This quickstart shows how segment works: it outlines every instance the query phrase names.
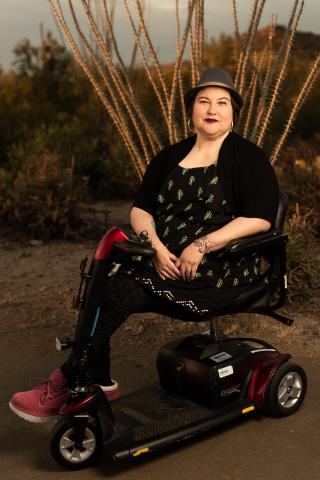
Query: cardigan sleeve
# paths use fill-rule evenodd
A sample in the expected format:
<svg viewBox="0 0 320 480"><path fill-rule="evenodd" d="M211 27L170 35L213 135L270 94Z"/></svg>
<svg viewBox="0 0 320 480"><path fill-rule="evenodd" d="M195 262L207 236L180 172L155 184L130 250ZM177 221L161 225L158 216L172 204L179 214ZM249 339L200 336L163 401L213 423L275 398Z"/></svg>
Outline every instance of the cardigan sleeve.
<svg viewBox="0 0 320 480"><path fill-rule="evenodd" d="M166 159L166 155L167 147L158 153L151 161L148 166L143 177L142 182L138 190L133 203L132 207L136 207L141 209L149 213L154 216L156 212L156 196L159 189L161 183L162 173Z"/></svg>
<svg viewBox="0 0 320 480"><path fill-rule="evenodd" d="M279 199L279 189L278 184L274 170L265 153L261 148L252 144L252 148L248 149L246 155L238 165L238 208L237 215L252 218L261 218L273 223L276 217Z"/></svg>

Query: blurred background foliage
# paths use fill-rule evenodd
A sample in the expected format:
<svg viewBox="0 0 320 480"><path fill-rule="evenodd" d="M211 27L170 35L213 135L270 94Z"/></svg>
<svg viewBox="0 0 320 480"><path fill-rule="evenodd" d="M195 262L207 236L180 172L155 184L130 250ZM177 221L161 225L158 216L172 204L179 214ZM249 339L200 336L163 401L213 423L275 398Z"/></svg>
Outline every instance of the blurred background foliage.
<svg viewBox="0 0 320 480"><path fill-rule="evenodd" d="M48 32L39 46L32 46L28 40L21 41L14 49L15 59L11 69L0 73L0 220L37 238L63 237L70 236L77 223L74 206L79 201L91 202L122 198L132 199L139 182L119 135L81 70L66 49ZM299 115L287 146L276 167L282 185L290 194L292 209L292 217L296 219L298 204L300 216L306 216L308 227L303 226L301 234L319 237L320 112L320 89L315 88ZM270 149L279 133L294 99L295 92L304 79L315 50L320 48L320 35L298 32L295 41L295 52L290 62L288 80L278 101L279 107L270 127L265 148ZM235 74L237 62L234 37L222 35L217 39L210 39L205 46L205 66L219 65ZM129 70L133 85L139 85L140 101L147 118L155 125L161 138L161 113L154 110L154 99L141 68L137 66ZM258 33L256 49L263 48L265 40L265 30ZM186 61L183 65L184 82L190 84L189 65ZM277 27L275 42L280 42L284 31L283 27ZM170 75L173 66L167 65L164 70Z"/></svg>

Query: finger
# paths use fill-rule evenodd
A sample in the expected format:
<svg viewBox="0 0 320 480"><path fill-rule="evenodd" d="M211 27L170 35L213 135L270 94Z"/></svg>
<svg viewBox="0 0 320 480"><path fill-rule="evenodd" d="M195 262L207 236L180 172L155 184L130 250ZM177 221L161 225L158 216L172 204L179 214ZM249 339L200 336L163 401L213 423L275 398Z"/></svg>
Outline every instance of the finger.
<svg viewBox="0 0 320 480"><path fill-rule="evenodd" d="M155 266L162 271L162 274L165 270L167 272L171 271L170 272L176 276L173 278L178 279L180 276L180 272L178 268L176 267L175 263L171 261L167 264L159 262L156 258L154 261Z"/></svg>
<svg viewBox="0 0 320 480"><path fill-rule="evenodd" d="M182 264L182 266L180 270L182 279L185 281L187 281L188 277L188 273L187 268L185 264Z"/></svg>
<svg viewBox="0 0 320 480"><path fill-rule="evenodd" d="M179 276L174 272L171 270L169 266L166 266L163 270L163 272L167 277L172 279L175 280L179 278L180 277L180 273L179 271Z"/></svg>
<svg viewBox="0 0 320 480"><path fill-rule="evenodd" d="M178 278L172 271L171 273L170 267L166 265L161 265L160 267L159 265L157 270L159 274L163 280L167 278L174 280Z"/></svg>
<svg viewBox="0 0 320 480"><path fill-rule="evenodd" d="M193 265L188 264L184 264L183 267L183 274L185 281L191 281L193 278L194 273L193 275L194 270L192 266Z"/></svg>
<svg viewBox="0 0 320 480"><path fill-rule="evenodd" d="M170 273L166 273L168 279L169 278L173 280L177 280L178 278L172 274Z"/></svg>
<svg viewBox="0 0 320 480"><path fill-rule="evenodd" d="M164 276L161 270L156 267L156 269L155 267L156 271L161 279L164 280L165 280L166 277Z"/></svg>
<svg viewBox="0 0 320 480"><path fill-rule="evenodd" d="M169 268L171 272L175 274L177 277L178 279L180 276L180 271L179 269L174 262L170 262L169 266L168 264L167 267L168 268Z"/></svg>
<svg viewBox="0 0 320 480"><path fill-rule="evenodd" d="M165 269L166 265L163 263L159 262L155 262L155 266L158 270L162 270Z"/></svg>
<svg viewBox="0 0 320 480"><path fill-rule="evenodd" d="M191 281L193 278L192 274L192 270L190 269L191 270L187 270L186 273L186 279L187 281Z"/></svg>
<svg viewBox="0 0 320 480"><path fill-rule="evenodd" d="M171 263L165 265L161 265L160 269L161 268L163 272L169 273L174 276L175 280L176 279L180 278L180 271L175 265L173 262L169 262Z"/></svg>
<svg viewBox="0 0 320 480"><path fill-rule="evenodd" d="M197 267L193 267L190 274L189 280L191 281L196 277Z"/></svg>
<svg viewBox="0 0 320 480"><path fill-rule="evenodd" d="M181 262L179 269L180 273L180 276L182 280L185 280L184 275L185 277L185 267L183 263Z"/></svg>

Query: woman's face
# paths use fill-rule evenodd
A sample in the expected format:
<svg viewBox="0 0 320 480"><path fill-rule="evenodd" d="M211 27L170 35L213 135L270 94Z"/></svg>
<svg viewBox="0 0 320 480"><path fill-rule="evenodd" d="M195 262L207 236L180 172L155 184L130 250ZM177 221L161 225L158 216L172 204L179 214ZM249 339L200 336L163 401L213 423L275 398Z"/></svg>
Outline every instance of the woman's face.
<svg viewBox="0 0 320 480"><path fill-rule="evenodd" d="M196 132L197 133L208 138L218 138L231 129L233 113L230 94L228 90L218 87L206 87L198 92L195 98L192 115L192 119Z"/></svg>

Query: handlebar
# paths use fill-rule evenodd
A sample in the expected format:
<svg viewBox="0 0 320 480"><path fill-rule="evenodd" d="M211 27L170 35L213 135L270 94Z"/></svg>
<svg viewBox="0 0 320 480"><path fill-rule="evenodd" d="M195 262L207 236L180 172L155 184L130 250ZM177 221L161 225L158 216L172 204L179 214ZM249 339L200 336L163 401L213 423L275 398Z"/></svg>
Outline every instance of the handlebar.
<svg viewBox="0 0 320 480"><path fill-rule="evenodd" d="M130 240L126 240L122 242L114 242L113 244L113 248L117 248L116 249L129 255L133 255L151 257L155 256L156 252L155 249L147 244L140 241Z"/></svg>

